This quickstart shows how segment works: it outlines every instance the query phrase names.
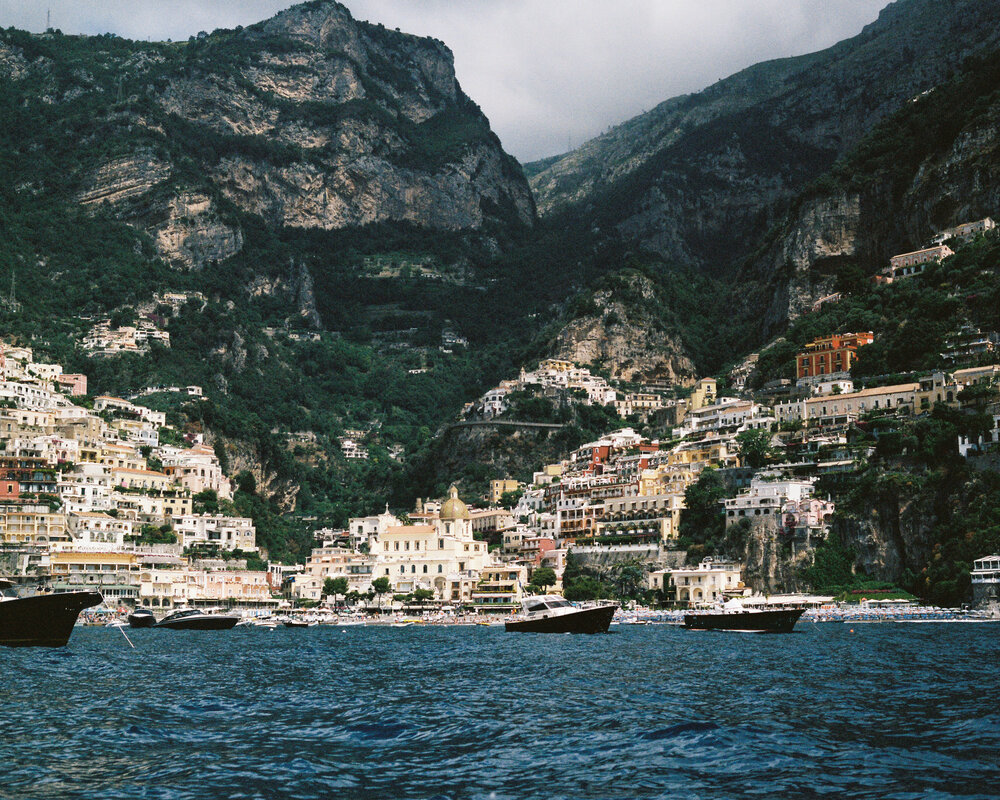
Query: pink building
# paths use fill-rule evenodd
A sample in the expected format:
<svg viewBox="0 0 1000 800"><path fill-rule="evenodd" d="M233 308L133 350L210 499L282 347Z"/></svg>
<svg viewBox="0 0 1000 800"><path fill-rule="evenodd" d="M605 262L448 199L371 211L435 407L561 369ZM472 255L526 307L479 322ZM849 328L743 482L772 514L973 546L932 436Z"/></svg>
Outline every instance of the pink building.
<svg viewBox="0 0 1000 800"><path fill-rule="evenodd" d="M921 273L927 264L938 262L955 253L946 244L933 247L897 255L890 258L890 265L885 273L890 282L896 280L912 276Z"/></svg>
<svg viewBox="0 0 1000 800"><path fill-rule="evenodd" d="M62 374L55 378L56 384L62 389L66 391L72 396L79 396L87 394L87 376L82 374Z"/></svg>

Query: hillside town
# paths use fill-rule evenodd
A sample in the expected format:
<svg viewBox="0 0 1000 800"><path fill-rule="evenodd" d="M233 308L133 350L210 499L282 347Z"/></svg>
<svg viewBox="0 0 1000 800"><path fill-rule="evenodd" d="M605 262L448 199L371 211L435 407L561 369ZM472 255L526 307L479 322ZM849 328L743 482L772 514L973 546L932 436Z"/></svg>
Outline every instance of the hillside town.
<svg viewBox="0 0 1000 800"><path fill-rule="evenodd" d="M166 413L136 403L146 395L180 395L192 402L206 399L202 386L153 386L128 398L89 395L87 375L65 373L61 365L36 361L31 347L0 345L0 569L8 576L42 583L55 592L98 589L110 605L155 609L217 605L262 610L348 599L381 609L411 607L510 613L526 592L563 591L568 564L608 576L632 570L631 596L664 605L699 606L757 592L799 591L807 587L774 574L775 551L798 568L810 565L816 547L826 539L837 508L828 486L863 469L893 419L915 419L941 407L984 414L993 424L976 436L958 436L953 448L963 459L995 459L1000 445L998 333L962 324L946 337L941 369L905 376L884 376L856 386L851 370L876 339L872 331L829 331L806 345L794 358L794 374L750 389L758 354L753 354L720 381L708 376L688 386L653 383L622 385L566 359L550 358L491 389L462 410L466 424L540 425L516 420L519 398L534 397L555 406L600 406L625 425L575 447L561 460L539 465L528 481L498 475L475 506L462 500L455 485L445 498L418 500L410 511L352 518L344 529L322 527L314 532L315 547L303 564L278 564L257 544L254 520L235 513L234 490L209 434L168 426ZM725 488L711 512L724 520L724 532L773 555L731 564L681 542L681 520L692 486L709 473ZM996 225L988 218L946 230L923 250L894 256L877 282L908 279ZM154 331L151 321L114 330L103 320L80 345L92 355L108 356L139 345L138 333ZM997 596L992 554L986 553L974 565L976 600ZM366 430L349 428L338 440L345 462L367 461ZM164 314L202 297L170 294L153 298Z"/></svg>
<svg viewBox="0 0 1000 800"><path fill-rule="evenodd" d="M315 532L316 546L304 564L275 564L256 543L254 520L232 514L233 487L204 434L184 434L168 425L164 414L123 398L87 395L87 376L63 373L61 365L35 362L31 348L4 345L0 359L0 556L5 574L46 583L54 592L97 588L111 605L165 610L189 606L227 606L256 611L328 601L333 580L343 596L377 607L457 609L509 614L527 591L560 591L569 558L607 572L626 564L641 569L641 593L659 603L698 607L756 591L781 590L764 574L745 575L746 565L704 558L696 564L678 543L687 490L709 469L729 488L718 509L727 527L785 549L799 564L808 564L814 547L826 538L836 507L816 486L825 477L861 470L873 448L853 435L876 415L917 416L939 405L960 409L982 400L981 388L1000 385L1000 363L922 374L907 382L855 388L849 370L874 335L863 331L820 336L796 357L796 376L751 393L734 375L728 390L706 377L681 394L672 387L646 385L625 393L580 365L552 358L491 390L465 411L488 420L505 415L509 394L529 388L553 399L605 406L664 435L653 439L625 426L575 448L561 461L540 465L528 482L495 478L479 507L465 503L454 486L446 498L418 501L411 511L352 518L345 529L321 528ZM992 407L993 428L975 442L961 437L954 446L963 457L975 458L1000 448L1000 409ZM981 343L965 356L991 356L996 334L958 330L957 339ZM996 591L977 562L977 593ZM159 387L200 399L201 387Z"/></svg>

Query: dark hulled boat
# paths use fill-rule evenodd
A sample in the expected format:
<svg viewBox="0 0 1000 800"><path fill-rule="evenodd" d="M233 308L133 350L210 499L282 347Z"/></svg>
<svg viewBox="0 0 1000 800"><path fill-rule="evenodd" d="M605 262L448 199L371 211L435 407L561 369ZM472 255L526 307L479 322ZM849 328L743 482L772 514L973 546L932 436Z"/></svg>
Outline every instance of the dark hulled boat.
<svg viewBox="0 0 1000 800"><path fill-rule="evenodd" d="M15 647L64 647L68 642L80 612L103 602L102 594L92 591L76 591L56 594L39 594L27 597L0 597L0 645ZM10 586L9 582L0 581L0 589Z"/></svg>
<svg viewBox="0 0 1000 800"><path fill-rule="evenodd" d="M133 628L150 628L155 626L156 622L156 618L151 610L142 608L136 608L127 618L129 625Z"/></svg>
<svg viewBox="0 0 1000 800"><path fill-rule="evenodd" d="M806 609L799 607L777 608L747 608L741 607L729 607L716 611L684 614L684 628L694 630L709 630L772 633L790 633Z"/></svg>
<svg viewBox="0 0 1000 800"><path fill-rule="evenodd" d="M512 632L552 633L607 633L618 604L606 604L590 608L577 608L564 598L557 596L526 597L522 602L522 617L505 623L505 631Z"/></svg>
<svg viewBox="0 0 1000 800"><path fill-rule="evenodd" d="M172 613L154 625L155 628L165 628L179 630L224 630L233 628L239 620L238 616L216 613L210 610L192 609L186 609Z"/></svg>

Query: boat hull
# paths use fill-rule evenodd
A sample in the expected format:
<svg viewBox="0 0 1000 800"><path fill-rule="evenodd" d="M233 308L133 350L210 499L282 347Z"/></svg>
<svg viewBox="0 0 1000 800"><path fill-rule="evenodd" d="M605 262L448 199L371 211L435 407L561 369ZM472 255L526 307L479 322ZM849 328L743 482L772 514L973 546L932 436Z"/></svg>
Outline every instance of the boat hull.
<svg viewBox="0 0 1000 800"><path fill-rule="evenodd" d="M103 596L97 592L80 591L55 594L46 594L0 602L0 645L14 647L64 647L68 642L80 612L103 602Z"/></svg>
<svg viewBox="0 0 1000 800"><path fill-rule="evenodd" d="M707 613L701 614L686 614L684 618L684 627L693 630L711 630L770 633L787 633L792 632L796 623L803 613L805 609L781 609L760 611Z"/></svg>
<svg viewBox="0 0 1000 800"><path fill-rule="evenodd" d="M151 613L133 613L128 616L128 622L131 628L151 628L155 626L156 622L155 616Z"/></svg>
<svg viewBox="0 0 1000 800"><path fill-rule="evenodd" d="M159 622L153 627L177 630L223 630L232 629L240 619L236 617L222 616L208 616L198 618Z"/></svg>
<svg viewBox="0 0 1000 800"><path fill-rule="evenodd" d="M505 623L506 632L549 633L606 633L617 608L617 604L588 609L581 609L571 613L531 619L509 621Z"/></svg>

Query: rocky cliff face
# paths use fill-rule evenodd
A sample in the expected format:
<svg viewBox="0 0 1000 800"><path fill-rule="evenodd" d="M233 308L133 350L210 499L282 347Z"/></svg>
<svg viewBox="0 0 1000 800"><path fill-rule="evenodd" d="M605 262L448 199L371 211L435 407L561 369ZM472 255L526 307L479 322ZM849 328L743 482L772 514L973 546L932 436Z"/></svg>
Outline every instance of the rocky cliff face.
<svg viewBox="0 0 1000 800"><path fill-rule="evenodd" d="M995 75L1000 74L1000 58L994 57L995 64L968 73L968 77L940 88L912 105L878 129L829 178L820 182L821 189L810 191L784 221L774 227L775 238L745 265L733 303L742 298L747 315L766 308L762 318L764 335L774 335L789 321L808 311L814 301L834 290L836 273L844 264L852 264L871 275L886 267L892 255L924 247L935 233L954 224L996 215L1000 209L1000 136L997 132L1000 104L991 94ZM950 121L937 129L924 131L920 120L927 117ZM864 155L868 151L881 152L889 140L892 146L874 163ZM898 137L897 129L917 132Z"/></svg>
<svg viewBox="0 0 1000 800"><path fill-rule="evenodd" d="M635 275L623 279L630 301L623 302L621 289L606 289L596 292L593 297L595 308L593 312L570 321L559 332L553 345L553 356L582 364L593 364L608 372L615 378L626 381L645 381L664 380L682 385L692 382L695 376L695 367L676 333L665 329L648 310L658 305L655 285L647 278Z"/></svg>
<svg viewBox="0 0 1000 800"><path fill-rule="evenodd" d="M803 548L791 549L781 541L776 519L770 518L765 520L754 519L745 535L741 556L744 583L756 593L768 594L800 591L807 588L799 577L800 570L811 563L811 552Z"/></svg>
<svg viewBox="0 0 1000 800"><path fill-rule="evenodd" d="M298 5L247 29L220 31L178 46L115 43L114 47L80 37L67 64L54 65L49 58L32 57L29 40L0 49L0 78L7 78L10 88L53 104L85 104L102 136L75 142L79 159L76 198L89 209L102 209L149 231L163 257L175 266L195 269L226 258L244 247L238 213L255 214L274 227L337 229L385 221L399 221L444 230L478 230L491 221L531 225L535 214L532 196L518 164L504 152L479 108L463 93L456 78L452 54L443 43L354 20L345 7L331 0ZM88 67L74 68L72 58Z"/></svg>

